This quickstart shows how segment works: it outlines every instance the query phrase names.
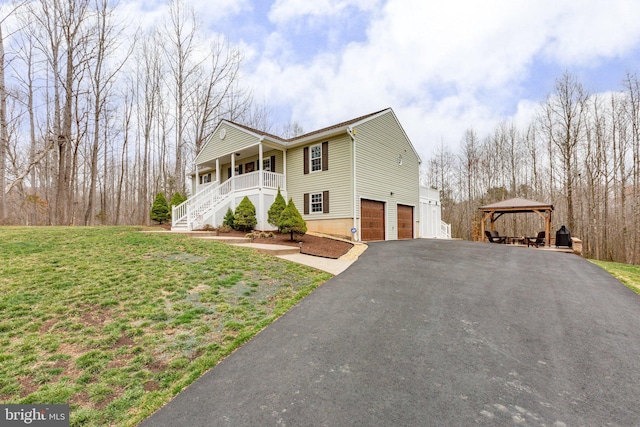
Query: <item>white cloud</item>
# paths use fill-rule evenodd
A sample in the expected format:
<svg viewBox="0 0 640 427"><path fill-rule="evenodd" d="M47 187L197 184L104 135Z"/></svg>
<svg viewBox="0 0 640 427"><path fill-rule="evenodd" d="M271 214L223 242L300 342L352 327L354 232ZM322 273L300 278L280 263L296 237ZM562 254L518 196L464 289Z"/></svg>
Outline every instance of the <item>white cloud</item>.
<svg viewBox="0 0 640 427"><path fill-rule="evenodd" d="M302 17L332 17L341 15L344 11L350 7L354 7L360 10L367 11L373 10L377 7L378 1L370 0L315 0L311 1L307 0L276 0L269 14L269 19L273 22L279 24L284 24L295 20Z"/></svg>
<svg viewBox="0 0 640 427"><path fill-rule="evenodd" d="M329 53L325 52L304 63L295 62L287 44L287 22L311 15L332 16L347 7L367 8L366 2L333 0L310 2L303 0L276 0L269 15L273 22L282 26L277 28L278 36L270 39L269 46L276 40L282 40L282 50L269 48L256 69L256 83L268 87L265 91L267 99L291 109L293 117L309 130L387 107L393 107L420 152L428 152L442 140L457 145L466 128L472 126L480 133L489 132L502 117L507 102L515 110L510 113L521 122L545 95L531 101L517 99L523 83L538 70L537 61L542 59L563 67L580 66L600 59L624 54L639 45L640 28L634 20L640 13L640 2L625 0L575 2L571 0L506 0L427 2L420 0L390 0L374 14L366 29L367 41L357 43L344 41L341 49Z"/></svg>
<svg viewBox="0 0 640 427"><path fill-rule="evenodd" d="M131 20L134 26L138 26L144 31L149 30L159 23L169 20L169 0L121 0L117 9L124 19ZM250 0L184 0L185 11L193 10L199 23L214 25L221 20L225 20L237 15L250 8Z"/></svg>
<svg viewBox="0 0 640 427"><path fill-rule="evenodd" d="M603 1L595 0L577 2L565 1L552 9L556 12L550 24L549 34L550 38L549 43L545 48L545 53L551 56L561 64L585 64L601 56L606 58L620 55L637 46L640 39L640 29L637 18L640 14L640 2L632 0Z"/></svg>

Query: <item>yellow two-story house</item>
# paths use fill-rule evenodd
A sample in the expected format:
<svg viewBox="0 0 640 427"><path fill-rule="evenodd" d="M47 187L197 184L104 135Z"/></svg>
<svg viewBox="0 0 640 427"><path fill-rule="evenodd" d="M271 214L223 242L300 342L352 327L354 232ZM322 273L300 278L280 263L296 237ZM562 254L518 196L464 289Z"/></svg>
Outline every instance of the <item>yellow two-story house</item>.
<svg viewBox="0 0 640 427"><path fill-rule="evenodd" d="M220 225L228 208L234 209L247 195L257 209L257 230L272 230L277 228L267 223L267 213L279 189L287 202L291 198L307 223L308 230L364 241L406 239L420 237L420 182L419 177L420 159L392 109L389 108L289 139L280 137L225 120L220 122L195 159L195 169L192 175L191 198L173 210L172 229L177 230L193 230L209 225L216 227Z"/></svg>

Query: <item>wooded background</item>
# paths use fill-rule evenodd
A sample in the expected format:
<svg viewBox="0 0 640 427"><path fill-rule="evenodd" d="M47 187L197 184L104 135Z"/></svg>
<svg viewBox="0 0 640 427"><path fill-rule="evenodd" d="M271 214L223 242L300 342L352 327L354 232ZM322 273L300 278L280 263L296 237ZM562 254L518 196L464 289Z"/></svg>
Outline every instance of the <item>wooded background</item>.
<svg viewBox="0 0 640 427"><path fill-rule="evenodd" d="M620 92L590 95L574 75L566 73L555 80L554 92L541 102L534 117L528 125L519 127L512 123L499 123L489 136L481 140L473 129L467 129L459 150L455 151L443 144L436 150L436 154L426 162L425 183L441 190L443 221L452 223L452 234L460 238L479 240L480 220L479 206L517 197L554 204L552 234L565 224L574 237L582 238L584 257L638 264L640 189L640 82L635 74L628 72L621 80ZM502 235L517 236L535 236L538 231L544 230L544 221L536 214L509 214L501 217L495 224Z"/></svg>
<svg viewBox="0 0 640 427"><path fill-rule="evenodd" d="M194 14L181 0L171 2L169 15L148 31L131 31L131 23L116 19L114 2L106 0L36 0L17 3L0 20L0 224L53 225L148 224L151 204L158 191L169 197L176 191L186 191L185 180L197 152L222 118L287 137L302 134L302 129L295 121L273 131L273 118L265 104L256 102L241 76L242 53L222 38L212 41L204 35ZM441 190L443 221L451 223L454 237L479 240L479 206L516 196L554 204L553 231L565 224L574 236L582 239L585 256L638 264L640 189L640 80L631 71L621 78L619 92L593 95L569 72L557 78L553 93L541 102L534 118L525 126L507 122L498 124L490 135L480 139L476 131L461 124L462 141L457 149L442 142L431 159L423 159L423 182ZM534 235L544 227L541 219L534 214L505 215L496 223L501 233L513 236Z"/></svg>
<svg viewBox="0 0 640 427"><path fill-rule="evenodd" d="M224 118L267 131L273 126L266 105L254 102L251 91L243 86L240 75L241 52L220 38L213 40L206 38L193 11L181 1L170 2L170 15L145 32L131 29L132 22L123 22L115 13L116 2L105 0L36 0L16 3L6 16L0 16L0 190L0 224L55 225L148 224L151 204L157 192L163 192L169 199L175 191L185 192L185 177L192 166L194 157L216 124ZM284 126L279 132L284 135L303 131L297 124Z"/></svg>

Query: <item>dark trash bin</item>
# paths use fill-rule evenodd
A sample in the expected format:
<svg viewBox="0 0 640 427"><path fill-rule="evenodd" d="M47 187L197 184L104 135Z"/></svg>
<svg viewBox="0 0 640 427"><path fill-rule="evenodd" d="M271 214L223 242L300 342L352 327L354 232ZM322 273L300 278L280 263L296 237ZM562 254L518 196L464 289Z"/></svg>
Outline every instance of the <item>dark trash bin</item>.
<svg viewBox="0 0 640 427"><path fill-rule="evenodd" d="M562 225L560 229L556 232L556 239L555 241L556 247L560 247L560 246L572 248L571 232L563 225Z"/></svg>

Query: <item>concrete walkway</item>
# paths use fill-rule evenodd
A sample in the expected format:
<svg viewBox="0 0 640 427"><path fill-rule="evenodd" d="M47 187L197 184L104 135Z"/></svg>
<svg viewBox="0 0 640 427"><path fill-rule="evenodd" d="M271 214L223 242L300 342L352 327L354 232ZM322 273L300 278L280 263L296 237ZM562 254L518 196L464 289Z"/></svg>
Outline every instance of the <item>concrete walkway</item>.
<svg viewBox="0 0 640 427"><path fill-rule="evenodd" d="M142 424L146 426L329 426L524 425L537 426L608 425L635 426L640 422L640 315L640 297L595 265L575 255L533 250L518 250L500 245L459 241L419 240L373 243L354 265L315 290L295 307L215 367Z"/></svg>
<svg viewBox="0 0 640 427"><path fill-rule="evenodd" d="M282 245L258 243L252 242L250 238L238 237L219 236L214 232L190 231L175 232L163 231L162 232L152 231L156 233L169 233L189 235L191 237L222 242L236 246L250 248L259 252L270 254L289 261L305 265L337 275L346 270L366 250L367 246L361 243L355 243L353 248L349 252L338 259L333 259L301 254L299 248L290 246Z"/></svg>
<svg viewBox="0 0 640 427"><path fill-rule="evenodd" d="M299 248L285 245L268 244L260 243L252 243L249 239L245 239L241 242L236 239L221 237L201 237L205 239L221 241L240 247L250 248L259 252L267 253L292 262L309 266L336 275L341 273L357 260L359 255L366 249L366 245L360 244L356 244L348 253L338 259L334 259L301 254Z"/></svg>

